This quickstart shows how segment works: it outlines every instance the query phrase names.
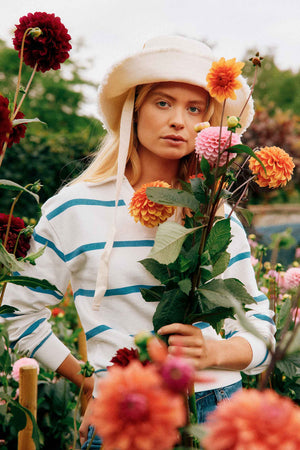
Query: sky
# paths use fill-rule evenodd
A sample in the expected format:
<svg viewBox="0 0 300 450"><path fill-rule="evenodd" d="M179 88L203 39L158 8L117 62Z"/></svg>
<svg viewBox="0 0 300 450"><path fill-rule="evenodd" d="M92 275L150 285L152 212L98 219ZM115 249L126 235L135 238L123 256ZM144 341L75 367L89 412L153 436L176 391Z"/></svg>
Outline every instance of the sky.
<svg viewBox="0 0 300 450"><path fill-rule="evenodd" d="M20 17L30 12L45 11L59 16L71 35L73 47L71 57L85 65L84 78L100 83L107 69L118 60L141 49L146 40L155 36L170 34L179 34L205 41L213 47L216 58L224 57L242 59L246 50L252 48L259 52L262 56L271 52L275 55L275 61L281 69L300 70L300 0L147 0L14 0L1 7L0 38L11 44L13 30Z"/></svg>

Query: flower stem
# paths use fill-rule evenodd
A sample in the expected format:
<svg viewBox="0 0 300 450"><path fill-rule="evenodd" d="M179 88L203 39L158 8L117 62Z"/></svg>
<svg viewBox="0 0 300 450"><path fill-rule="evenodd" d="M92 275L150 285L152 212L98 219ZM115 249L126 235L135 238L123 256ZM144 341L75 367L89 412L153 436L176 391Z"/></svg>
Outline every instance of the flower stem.
<svg viewBox="0 0 300 450"><path fill-rule="evenodd" d="M14 117L14 113L17 102L17 100L19 92L21 80L22 67L23 63L24 48L25 44L25 40L28 34L32 29L33 28L28 28L24 33L22 40L20 54L19 72L18 75L17 84L15 93L13 105L11 113L12 117Z"/></svg>
<svg viewBox="0 0 300 450"><path fill-rule="evenodd" d="M36 63L34 67L29 80L26 87L22 97L12 117L12 119L14 119L19 111L28 92L35 74L36 72L38 63Z"/></svg>
<svg viewBox="0 0 300 450"><path fill-rule="evenodd" d="M239 117L241 117L252 95L257 79L258 66L255 66L255 69L253 82L251 87L250 92L246 101L239 115Z"/></svg>
<svg viewBox="0 0 300 450"><path fill-rule="evenodd" d="M86 450L90 450L92 444L94 440L96 435L96 431L94 430L91 438ZM102 448L103 450L103 445Z"/></svg>
<svg viewBox="0 0 300 450"><path fill-rule="evenodd" d="M76 444L78 432L77 429L77 420L76 420L79 407L80 400L83 389L84 383L85 381L85 377L84 377L81 384L79 393L74 412L73 420L74 428L74 433L72 450L76 450Z"/></svg>
<svg viewBox="0 0 300 450"><path fill-rule="evenodd" d="M7 143L6 141L3 145L2 152L0 155L0 167L1 167L6 151L7 147Z"/></svg>

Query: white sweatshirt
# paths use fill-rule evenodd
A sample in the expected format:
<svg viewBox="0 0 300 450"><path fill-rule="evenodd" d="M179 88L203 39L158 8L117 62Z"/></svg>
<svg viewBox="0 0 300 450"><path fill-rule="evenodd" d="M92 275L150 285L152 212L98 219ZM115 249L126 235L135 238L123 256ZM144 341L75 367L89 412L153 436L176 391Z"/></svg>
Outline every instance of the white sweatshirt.
<svg viewBox="0 0 300 450"><path fill-rule="evenodd" d="M37 266L28 265L21 274L49 280L63 293L71 281L75 303L87 340L88 358L99 376L104 373L111 359L119 348L134 346L133 336L143 330L153 331L152 319L157 303L145 302L140 293L140 288L160 284L138 261L147 257L154 242L156 228L148 228L134 221L127 211L134 191L126 178L124 178L117 216L117 231L109 265L109 282L107 291L98 311L92 310L92 305L99 262L113 218L115 201L115 178L99 184L83 182L64 188L45 203L42 209L43 213L32 238L30 252L34 252L47 243L44 254L36 260ZM9 324L8 330L12 347L22 354L35 358L48 368L56 370L71 351L54 335L48 320L51 314L49 306L58 305L63 296L55 292L18 286L9 283L6 290L4 304L19 308L16 313L1 315ZM266 340L273 345L275 328L267 297L258 290L250 260L250 250L244 229L234 214L231 219L232 241L228 249L231 256L230 263L224 274L225 278L234 277L240 279L256 301L247 315ZM226 338L233 336L242 336L250 343L253 353L252 361L243 372L256 375L264 370L269 360L267 348L263 342L244 330L237 320L225 319ZM215 380L200 386L195 390L206 390L229 385L241 379L240 372L227 370L208 370L204 372ZM201 322L194 324L201 329L204 337L211 339L221 339L209 324Z"/></svg>

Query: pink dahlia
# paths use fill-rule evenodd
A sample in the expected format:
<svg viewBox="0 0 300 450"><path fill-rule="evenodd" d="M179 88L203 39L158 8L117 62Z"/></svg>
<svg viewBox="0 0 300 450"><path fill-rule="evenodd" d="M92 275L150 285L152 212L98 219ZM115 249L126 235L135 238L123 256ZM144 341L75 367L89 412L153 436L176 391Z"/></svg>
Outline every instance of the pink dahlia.
<svg viewBox="0 0 300 450"><path fill-rule="evenodd" d="M127 367L112 367L105 378L101 379L98 383L98 396L92 403L91 423L95 426L96 432L103 438L103 445L106 450L170 450L179 439L178 427L185 426L185 407L182 395L170 391L164 387L161 377L154 366L150 365L144 366L138 361L132 361Z"/></svg>
<svg viewBox="0 0 300 450"><path fill-rule="evenodd" d="M25 38L24 53L24 61L27 66L34 67L37 62L37 71L45 72L51 69L57 70L64 61L69 58L69 52L72 47L69 42L71 38L65 26L61 23L61 19L53 14L49 14L45 12L35 12L34 14L30 13L26 16L20 17L20 22L16 27L15 36L13 40L14 48L19 51L20 58L22 41L25 31L31 28L40 28L41 34L37 36L32 36L29 32Z"/></svg>
<svg viewBox="0 0 300 450"><path fill-rule="evenodd" d="M284 277L284 286L286 290L287 290L300 287L300 267L291 267L285 272Z"/></svg>
<svg viewBox="0 0 300 450"><path fill-rule="evenodd" d="M237 391L229 401L222 401L214 412L210 414L206 426L207 435L201 442L204 448L208 450L247 450L251 449L268 450L279 450L283 449L296 450L300 448L300 436L299 432L300 422L300 408L289 398L279 396L276 392L271 390L259 391L255 389Z"/></svg>
<svg viewBox="0 0 300 450"><path fill-rule="evenodd" d="M162 366L161 371L161 375L165 382L167 387L172 391L179 392L186 392L193 382L194 382L195 374L194 368L185 359L177 357L169 357Z"/></svg>
<svg viewBox="0 0 300 450"><path fill-rule="evenodd" d="M221 138L219 140L220 131L220 127L211 127L203 129L197 136L195 143L195 152L198 156L200 160L203 156L209 163L211 167L215 167L217 162L219 151L220 146L220 155L219 166L225 165L227 161L227 157L230 160L236 156L236 153L232 153L224 152L224 150L231 146L235 145L240 144L240 139L238 135L227 130L227 127L222 127Z"/></svg>
<svg viewBox="0 0 300 450"><path fill-rule="evenodd" d="M39 373L39 365L37 361L33 358L29 358L25 357L16 361L13 365L12 376L15 380L19 382L20 376L20 368L23 367L28 366L32 367L37 368L37 373Z"/></svg>

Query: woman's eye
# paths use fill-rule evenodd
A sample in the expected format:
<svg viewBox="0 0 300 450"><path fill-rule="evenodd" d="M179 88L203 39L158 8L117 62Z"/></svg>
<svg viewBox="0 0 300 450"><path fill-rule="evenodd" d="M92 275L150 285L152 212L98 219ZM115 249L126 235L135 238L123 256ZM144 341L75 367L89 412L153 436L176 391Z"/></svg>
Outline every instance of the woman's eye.
<svg viewBox="0 0 300 450"><path fill-rule="evenodd" d="M194 106L190 106L189 108L190 112L195 113L200 113L201 111L199 107Z"/></svg>
<svg viewBox="0 0 300 450"><path fill-rule="evenodd" d="M162 101L157 102L157 105L160 107L164 108L168 106L168 103L166 101L160 100Z"/></svg>

